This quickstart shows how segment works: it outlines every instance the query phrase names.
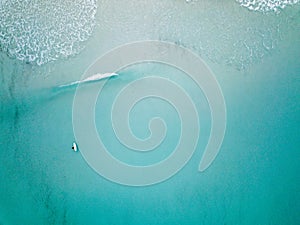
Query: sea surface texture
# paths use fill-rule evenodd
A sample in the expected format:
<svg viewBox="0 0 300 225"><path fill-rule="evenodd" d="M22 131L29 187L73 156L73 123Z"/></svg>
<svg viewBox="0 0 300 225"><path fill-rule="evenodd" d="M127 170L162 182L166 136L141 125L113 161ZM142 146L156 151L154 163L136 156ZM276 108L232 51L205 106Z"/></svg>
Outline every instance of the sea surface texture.
<svg viewBox="0 0 300 225"><path fill-rule="evenodd" d="M129 1L119 0L0 0L0 225L70 224L87 225L141 225L219 225L223 224L242 225L300 225L300 135L300 5L298 0L226 0L222 1L200 0ZM93 71L97 73L115 73L119 75L91 82L83 82L80 90L74 82L83 80L88 68L109 51L133 42L142 42L152 40L174 45L192 52L203 61L215 78L223 95L226 108L226 128L224 138L218 154L209 167L203 171L199 171L199 164L209 140L213 122L211 103L207 98L205 90L200 88L190 76L176 66L150 61L136 63L121 68L117 71ZM74 96L84 97L89 101L93 92L98 94L93 106L94 118L87 114L81 114L83 139L92 146L93 142L85 125L92 119L99 138L113 158L136 167L154 165L167 159L179 145L183 136L192 138L196 131L195 151L189 160L172 177L152 185L140 186L123 185L100 174L90 164L85 156L89 149L82 149L74 122ZM199 119L191 122L192 115L182 118L193 111L185 111L181 114L175 100L180 102L181 97L175 98L174 102L156 96L156 88L166 96L178 96L171 87L177 87L191 102ZM148 88L153 88L148 97L134 103L123 95L134 96L144 92ZM116 132L120 124L129 127L127 131L136 139L124 139L128 133ZM79 152L72 151L72 143L78 141ZM181 54L178 63L184 63L187 55ZM192 125L183 131L184 120ZM128 52L128 57L123 56L124 62L132 56L133 52ZM163 56L169 49L157 49ZM170 86L161 86L162 82L170 82ZM126 111L130 103L134 106ZM112 171L121 174L125 171ZM113 63L113 57L107 64ZM199 64L190 66L196 68Z"/></svg>

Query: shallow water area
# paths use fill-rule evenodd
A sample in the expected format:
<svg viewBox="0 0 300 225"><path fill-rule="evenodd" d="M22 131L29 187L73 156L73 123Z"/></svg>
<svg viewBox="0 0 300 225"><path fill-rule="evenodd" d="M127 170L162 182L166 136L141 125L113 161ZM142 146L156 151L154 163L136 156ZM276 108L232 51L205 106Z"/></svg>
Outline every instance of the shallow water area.
<svg viewBox="0 0 300 225"><path fill-rule="evenodd" d="M28 28L34 20L27 19L23 24L13 24L29 15L41 15L47 8L44 1L0 1L0 9L6 12L0 16L11 15L13 20L0 20L0 211L0 224L210 224L298 224L300 220L298 213L300 209L299 198L299 129L300 92L299 88L300 56L300 7L298 3L280 9L280 13L248 10L235 0L221 2L217 1L96 1L77 1L73 6L67 1L63 2L53 1L49 7L57 10L57 15L45 22L45 27L30 30L39 34L51 23L67 29L59 38L60 30L53 34L53 41L67 48L71 45L69 31L74 32L74 52L64 55L61 48L52 47L50 38L47 51L51 57L43 63L38 63L44 41L25 34L16 39L11 37L24 26ZM92 169L79 151L74 153L71 148L75 139L72 121L72 110L76 87L56 89L61 85L80 80L89 66L109 50L126 43L144 40L155 40L168 41L187 48L201 57L213 72L222 90L226 102L227 120L226 133L219 154L209 168L203 172L198 172L198 166L209 138L212 120L209 105L204 93L184 72L170 66L151 62L132 65L117 71L119 76L82 86L86 95L99 88L100 82L106 82L95 103L95 123L98 134L110 153L119 160L136 166L153 164L165 159L173 152L180 140L181 124L180 116L173 105L160 98L146 98L136 104L129 113L128 122L132 133L139 139L146 139L150 136L149 121L156 116L162 118L166 126L166 136L156 149L146 152L139 152L123 144L115 134L111 116L111 109L119 92L134 81L153 76L172 81L184 89L194 104L199 116L199 138L195 152L186 165L176 174L162 183L143 187L124 186L107 180ZM86 22L94 26L70 26L62 17L68 9L75 19L79 9L86 17ZM21 6L34 2L38 10L29 7L23 12L13 7L13 3ZM31 62L33 52L25 51L33 45L38 48L34 54L37 58ZM28 40L30 44L25 44L18 50L17 41L23 42ZM145 88L135 88L131 93L139 93ZM10 23L13 30L5 30ZM83 41L77 37L83 34Z"/></svg>

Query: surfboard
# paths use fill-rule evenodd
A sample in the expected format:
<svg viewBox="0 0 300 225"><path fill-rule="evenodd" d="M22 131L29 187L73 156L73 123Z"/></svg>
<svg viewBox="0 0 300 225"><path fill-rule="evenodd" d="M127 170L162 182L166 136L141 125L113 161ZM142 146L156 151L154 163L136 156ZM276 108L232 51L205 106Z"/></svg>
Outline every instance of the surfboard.
<svg viewBox="0 0 300 225"><path fill-rule="evenodd" d="M72 148L74 152L77 152L78 151L78 147L76 143L74 142L73 141Z"/></svg>

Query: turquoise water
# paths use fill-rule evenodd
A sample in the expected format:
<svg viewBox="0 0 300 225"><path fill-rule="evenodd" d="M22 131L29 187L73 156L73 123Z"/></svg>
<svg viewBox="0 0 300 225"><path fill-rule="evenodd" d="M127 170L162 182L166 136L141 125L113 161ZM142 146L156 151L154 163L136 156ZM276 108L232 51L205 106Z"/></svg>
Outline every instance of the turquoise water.
<svg viewBox="0 0 300 225"><path fill-rule="evenodd" d="M0 224L198 224L299 224L300 198L299 156L300 62L300 4L287 6L278 13L249 10L230 0L222 2L216 1L118 1L105 1L89 2L97 4L95 18L85 19L88 32L82 40L60 38L58 43L65 41L65 48L58 45L50 51L44 63L38 66L41 45L22 60L19 53L35 43L24 31L22 40L29 41L18 53L14 45L0 43L0 145ZM89 65L110 49L129 42L149 39L169 41L188 48L203 58L213 72L222 90L226 102L227 118L226 132L219 154L209 168L203 172L198 171L199 163L209 137L211 120L208 103L202 91L181 71L169 66L153 63L145 63L130 66L119 71L119 77L108 80L95 105L95 122L99 135L113 156L131 165L148 165L165 159L177 145L180 134L180 117L172 105L160 99L154 98L145 99L133 108L129 117L129 123L133 133L139 138L149 137L148 120L157 116L163 118L167 126L166 138L155 150L145 153L133 151L119 142L111 125L110 110L117 93L125 86L138 79L149 76L158 76L174 81L187 91L199 113L200 134L195 153L187 164L177 174L163 182L149 186L141 187L124 186L107 180L95 172L84 159L80 152L74 153L70 148L75 139L72 122L72 109L75 89L57 91L57 86L79 80ZM58 20L60 28L70 32L69 27L59 20L62 11L71 7L74 16L80 4L75 7L65 3L55 14ZM48 10L36 11L36 14L56 9L57 4L41 4L36 1L37 6ZM18 12L4 7L6 1L0 1L0 7L8 14ZM98 87L96 83L85 86L87 92ZM10 20L2 16L0 24L10 24ZM83 30L73 24L75 36ZM74 51L64 52L74 42ZM35 11L28 8L26 16ZM38 57L31 61L29 55Z"/></svg>

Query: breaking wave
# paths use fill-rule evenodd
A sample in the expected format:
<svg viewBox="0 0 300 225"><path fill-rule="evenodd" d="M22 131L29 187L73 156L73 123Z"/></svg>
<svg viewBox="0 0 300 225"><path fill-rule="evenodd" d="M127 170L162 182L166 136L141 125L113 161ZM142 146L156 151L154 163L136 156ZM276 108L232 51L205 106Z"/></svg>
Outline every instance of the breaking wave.
<svg viewBox="0 0 300 225"><path fill-rule="evenodd" d="M97 9L97 0L66 0L62 1L56 0L49 1L31 0L18 0L4 1L2 0L0 4L0 50L7 53L10 57L19 59L28 63L34 63L39 65L62 58L74 55L84 48L83 42L87 40L92 33L95 23L95 16Z"/></svg>

